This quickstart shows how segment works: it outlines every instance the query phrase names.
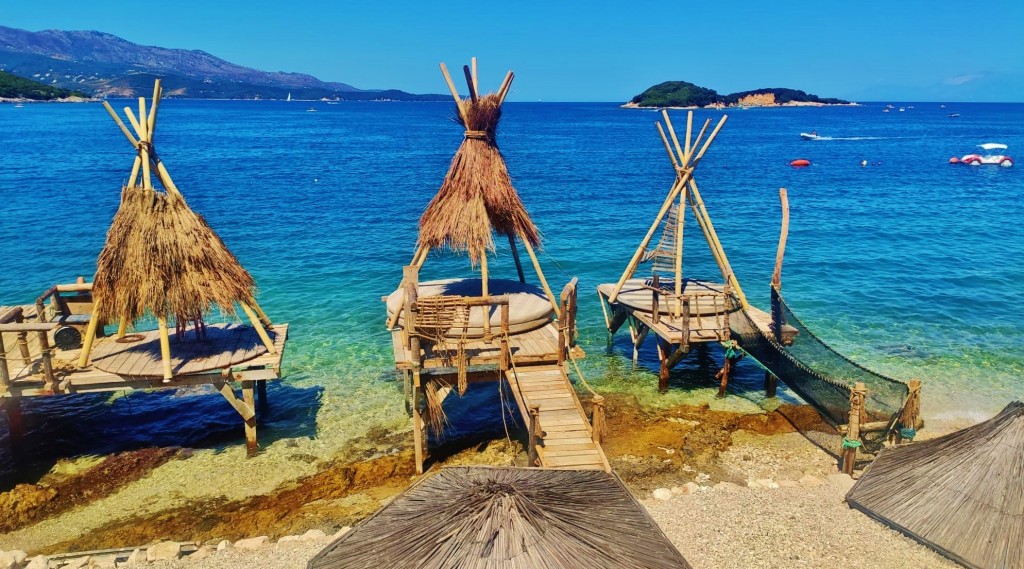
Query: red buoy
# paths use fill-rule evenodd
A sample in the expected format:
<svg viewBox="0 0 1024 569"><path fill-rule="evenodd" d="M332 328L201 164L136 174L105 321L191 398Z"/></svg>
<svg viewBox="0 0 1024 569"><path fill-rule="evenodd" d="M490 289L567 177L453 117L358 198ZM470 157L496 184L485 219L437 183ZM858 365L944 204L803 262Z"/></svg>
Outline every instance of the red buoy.
<svg viewBox="0 0 1024 569"><path fill-rule="evenodd" d="M956 164L960 163L960 159L958 157L954 156L949 159L949 163L952 164Z"/></svg>
<svg viewBox="0 0 1024 569"><path fill-rule="evenodd" d="M790 166L795 167L806 167L811 165L810 161L806 159L796 159L790 162Z"/></svg>

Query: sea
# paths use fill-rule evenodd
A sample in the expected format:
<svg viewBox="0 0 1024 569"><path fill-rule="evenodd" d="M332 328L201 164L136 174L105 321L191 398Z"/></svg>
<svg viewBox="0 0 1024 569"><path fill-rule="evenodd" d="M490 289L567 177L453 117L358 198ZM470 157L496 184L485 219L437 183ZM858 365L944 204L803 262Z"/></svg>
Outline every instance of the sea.
<svg viewBox="0 0 1024 569"><path fill-rule="evenodd" d="M766 309L781 223L780 188L788 189L791 227L781 275L786 302L819 339L863 366L895 378L923 380L923 416L933 429L978 423L1024 395L1024 168L949 164L950 157L971 153L979 143L1004 142L1012 155L1024 149L1024 105L886 101L853 106L693 110L694 128L729 117L694 173L696 181L732 267L751 303ZM260 303L273 321L290 323L281 381L273 382L258 424L263 461L297 473L314 467L277 458L299 450L318 463L344 455L352 442L409 430L381 298L395 289L416 245L418 218L441 183L463 135L451 103L212 101L167 99L161 103L154 146L192 208L202 214L258 282ZM604 103L506 103L497 139L518 192L544 237L540 263L554 290L578 276L580 343L587 353L581 369L598 392L632 394L639 404L658 406L697 402L740 409L764 407L763 373L753 362L743 361L724 401L714 398L722 352L717 346L697 350L672 373L668 395L657 394L657 356L650 342L634 367L627 333L608 339L595 286L619 278L673 182L674 172L655 127L662 113ZM0 305L27 304L51 285L91 277L135 152L99 104L0 104ZM37 478L58 463L151 446L197 448L196 474L219 461L237 465L244 440L240 419L219 395L206 388L35 398L23 401L25 436L14 446L0 420L0 489ZM496 384L482 384L448 400L447 443L504 437L516 425ZM721 279L692 216L686 225L684 271L689 277ZM422 272L423 280L473 273L466 258L444 251L432 253ZM517 278L507 245L502 239L488 263L493 277ZM668 111L681 137L688 111ZM803 141L798 133L813 131L824 139ZM794 159L810 160L810 167L790 167ZM781 400L798 400L783 386Z"/></svg>

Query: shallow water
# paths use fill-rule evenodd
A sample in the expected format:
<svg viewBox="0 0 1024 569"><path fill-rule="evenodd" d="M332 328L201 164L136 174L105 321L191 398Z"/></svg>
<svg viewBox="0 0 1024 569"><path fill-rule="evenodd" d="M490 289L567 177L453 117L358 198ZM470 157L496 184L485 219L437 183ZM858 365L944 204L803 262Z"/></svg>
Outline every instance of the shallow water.
<svg viewBox="0 0 1024 569"><path fill-rule="evenodd" d="M780 218L778 187L790 190L791 228L783 276L785 300L818 336L859 363L899 379L923 379L925 418L951 424L981 420L1024 394L1024 326L1017 315L1024 313L1024 215L1019 205L1024 189L1023 168L951 166L947 160L993 140L1024 149L1024 104L916 104L905 113L881 113L882 103L856 107L735 110L696 172L696 179L729 258L751 302L766 308ZM155 146L192 207L204 215L259 283L261 304L274 321L291 323L282 381L270 385L270 406L259 423L263 444L297 437L325 459L374 427L407 428L379 299L396 285L415 245L417 218L437 189L462 136L450 105L435 103L353 103L319 106L319 113L306 113L306 104L166 100L161 107ZM498 139L519 192L546 239L541 261L554 289L579 276L581 341L588 353L583 371L598 389L634 393L647 402L711 401L721 350L699 350L672 374L670 395L656 396L656 355L649 344L635 370L628 358L627 334L619 334L609 355L595 286L618 278L671 183L673 174L653 124L660 114L602 104L509 103ZM27 304L50 285L91 273L132 161L133 151L99 105L0 105L0 233L3 239L0 292L3 304ZM201 389L112 396L76 396L25 401L26 439L17 462L0 460L1 487L47 469L57 459L151 445L183 445L219 449L242 440L238 416L219 396ZM449 400L450 437L477 431L505 435L494 384L476 387L463 401ZM691 217L687 228L685 269L692 276L714 278L716 269ZM762 371L744 361L725 406L760 404ZM434 253L422 272L425 279L470 272L461 258ZM489 267L495 276L514 276L512 261L501 247ZM835 140L802 141L797 133L812 130ZM718 111L696 111L696 124L722 116ZM809 169L787 166L795 157L812 160ZM676 128L684 131L685 111L673 112Z"/></svg>

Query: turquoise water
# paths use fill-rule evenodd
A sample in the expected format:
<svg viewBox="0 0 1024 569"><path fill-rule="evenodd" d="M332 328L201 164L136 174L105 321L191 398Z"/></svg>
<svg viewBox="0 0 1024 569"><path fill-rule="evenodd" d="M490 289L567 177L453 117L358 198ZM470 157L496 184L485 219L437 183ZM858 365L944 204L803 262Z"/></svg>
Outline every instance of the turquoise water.
<svg viewBox="0 0 1024 569"><path fill-rule="evenodd" d="M976 421L1024 395L1024 262L1024 164L1012 168L951 166L946 161L986 141L1006 142L1012 155L1024 148L1024 105L917 103L905 113L881 113L882 103L856 107L735 110L695 175L734 270L752 303L766 307L780 219L778 187L790 190L791 229L782 283L787 302L816 334L858 363L900 379L922 378L926 419L951 423ZM193 208L202 213L257 280L261 303L273 320L291 324L282 382L273 383L260 427L261 443L303 437L335 450L374 427L407 428L379 298L393 289L414 249L418 216L439 186L462 135L450 105L435 103L356 103L319 106L319 112L283 102L165 101L161 106L155 146ZM721 350L699 351L673 373L668 397L656 397L656 355L649 344L635 370L629 360L627 335L620 332L610 355L595 286L616 279L647 228L674 176L653 125L659 114L602 104L508 103L498 139L516 186L545 238L541 262L556 291L572 276L579 276L581 341L589 354L583 370L598 389L634 393L653 403L708 399ZM0 293L2 304L28 303L50 285L92 273L134 153L100 105L0 105L0 234L3 238ZM153 444L218 448L240 442L239 419L218 395L184 390L113 397L83 395L25 402L27 435L16 467L1 459L4 481L24 478L27 465L44 465L58 457L109 452ZM476 387L464 400L449 399L450 436L504 433L495 386ZM689 220L685 267L691 276L716 277L710 254ZM744 361L730 398L760 403L761 371ZM468 264L450 255L434 253L424 269L423 279L469 272ZM500 247L489 268L495 276L514 276L511 259ZM835 140L801 141L797 133L813 130ZM814 165L800 170L787 166L793 158L808 158ZM721 117L718 111L696 111L696 120ZM682 132L686 112L674 111L675 124Z"/></svg>

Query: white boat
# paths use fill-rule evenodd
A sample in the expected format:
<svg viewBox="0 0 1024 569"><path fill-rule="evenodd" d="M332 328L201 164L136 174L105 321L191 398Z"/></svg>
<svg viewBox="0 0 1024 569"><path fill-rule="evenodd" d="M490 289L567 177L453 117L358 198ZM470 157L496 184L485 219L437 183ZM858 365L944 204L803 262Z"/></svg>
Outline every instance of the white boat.
<svg viewBox="0 0 1024 569"><path fill-rule="evenodd" d="M1009 167L1013 166L1013 158L998 151L1004 151L1008 148L1007 145L999 143L985 143L978 145L979 152L968 154L960 158L952 157L949 162L953 164L960 163L973 166L986 165L998 165L1004 167Z"/></svg>
<svg viewBox="0 0 1024 569"><path fill-rule="evenodd" d="M14 108L23 108L24 106L24 104L20 103L16 103L14 106Z"/></svg>
<svg viewBox="0 0 1024 569"><path fill-rule="evenodd" d="M290 92L289 92L287 96L286 101L289 102L292 100L292 96Z"/></svg>
<svg viewBox="0 0 1024 569"><path fill-rule="evenodd" d="M309 107L307 110L307 112L317 112L317 109L314 107Z"/></svg>
<svg viewBox="0 0 1024 569"><path fill-rule="evenodd" d="M804 140L819 140L824 138L817 135L816 131L812 131L811 133L807 133L801 132L800 137Z"/></svg>

